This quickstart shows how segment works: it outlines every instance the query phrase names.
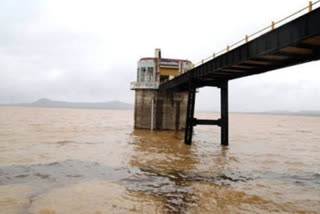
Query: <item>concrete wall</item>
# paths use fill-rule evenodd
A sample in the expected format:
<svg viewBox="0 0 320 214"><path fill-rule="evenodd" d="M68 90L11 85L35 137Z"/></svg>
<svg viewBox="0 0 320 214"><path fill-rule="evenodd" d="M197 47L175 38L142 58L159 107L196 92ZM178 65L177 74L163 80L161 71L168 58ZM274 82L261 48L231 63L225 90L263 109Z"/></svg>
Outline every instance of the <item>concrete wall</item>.
<svg viewBox="0 0 320 214"><path fill-rule="evenodd" d="M153 118L153 126L155 130L180 130L185 128L185 124L187 103L187 92L162 92L158 90L139 89L135 91L135 107L134 120L135 122L134 127L138 129L151 129L151 113L152 99L154 99Z"/></svg>

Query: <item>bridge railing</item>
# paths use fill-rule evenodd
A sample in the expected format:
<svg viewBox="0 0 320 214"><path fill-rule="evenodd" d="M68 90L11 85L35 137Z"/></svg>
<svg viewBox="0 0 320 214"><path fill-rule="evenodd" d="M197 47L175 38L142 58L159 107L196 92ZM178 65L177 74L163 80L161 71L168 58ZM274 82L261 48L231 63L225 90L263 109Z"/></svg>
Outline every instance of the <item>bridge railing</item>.
<svg viewBox="0 0 320 214"><path fill-rule="evenodd" d="M217 57L218 56L228 52L233 49L241 45L246 43L255 38L275 29L277 27L279 27L288 22L292 18L298 17L302 15L302 13L306 12L311 12L315 7L315 5L320 6L320 0L319 0L315 2L309 1L309 5L305 7L286 17L276 22L272 21L271 24L264 28L254 33L249 35L245 35L245 37L239 41L229 46L229 45L225 48L224 49L217 52L215 52L210 56L201 60L201 61L193 65L193 68L198 66L208 61Z"/></svg>

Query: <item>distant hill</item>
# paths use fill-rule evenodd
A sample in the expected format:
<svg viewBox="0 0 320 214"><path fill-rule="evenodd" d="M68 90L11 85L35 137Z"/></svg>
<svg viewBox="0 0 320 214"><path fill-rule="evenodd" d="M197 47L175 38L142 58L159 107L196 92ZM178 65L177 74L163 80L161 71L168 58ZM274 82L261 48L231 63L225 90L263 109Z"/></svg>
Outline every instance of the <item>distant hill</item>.
<svg viewBox="0 0 320 214"><path fill-rule="evenodd" d="M119 109L123 110L128 109L133 109L133 105L131 104L126 103L118 101L102 102L91 103L87 102L71 102L57 101L44 98L43 98L31 103L10 104L3 104L0 106L16 106L35 107L39 107L60 108L79 108L100 109Z"/></svg>
<svg viewBox="0 0 320 214"><path fill-rule="evenodd" d="M272 115L285 115L302 116L311 116L320 117L320 109L319 111L315 110L293 111L284 111L278 110L280 111L273 111L255 112L246 112L232 111L229 113L246 114L255 114ZM200 110L200 112L206 112L221 113L218 111L206 111Z"/></svg>
<svg viewBox="0 0 320 214"><path fill-rule="evenodd" d="M0 106L12 106L33 107L37 107L60 108L77 108L100 109L105 109L126 110L130 110L134 108L133 104L130 104L119 101L101 102L89 103L91 102L68 102L51 100L46 98L42 98L32 103L7 104L0 104ZM270 111L267 111L263 112L229 112L232 113L257 114L276 115L286 115L309 116L320 116L320 111ZM206 112L212 112L210 111L203 111Z"/></svg>
<svg viewBox="0 0 320 214"><path fill-rule="evenodd" d="M320 116L320 111L268 111L266 112L260 112L257 114L261 114L276 115L289 115L306 116Z"/></svg>

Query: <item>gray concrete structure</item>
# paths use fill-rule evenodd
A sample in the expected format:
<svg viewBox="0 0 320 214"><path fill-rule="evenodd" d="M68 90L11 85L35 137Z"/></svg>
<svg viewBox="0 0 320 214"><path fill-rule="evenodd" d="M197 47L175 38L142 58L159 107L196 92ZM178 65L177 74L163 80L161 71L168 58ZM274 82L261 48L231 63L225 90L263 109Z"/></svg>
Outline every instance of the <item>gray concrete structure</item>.
<svg viewBox="0 0 320 214"><path fill-rule="evenodd" d="M138 129L145 129L166 130L181 130L185 128L186 120L187 96L188 96L187 92L167 92L156 90L137 89L139 90L135 90L135 100L134 127Z"/></svg>

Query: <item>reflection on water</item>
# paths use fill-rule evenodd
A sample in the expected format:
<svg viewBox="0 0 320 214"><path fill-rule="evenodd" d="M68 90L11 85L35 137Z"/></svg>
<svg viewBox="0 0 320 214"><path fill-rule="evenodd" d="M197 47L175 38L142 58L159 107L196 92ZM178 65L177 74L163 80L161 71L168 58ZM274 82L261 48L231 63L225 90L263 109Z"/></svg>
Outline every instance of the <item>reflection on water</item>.
<svg viewBox="0 0 320 214"><path fill-rule="evenodd" d="M310 117L249 115L230 114L230 123L231 143L229 147L220 147L219 128L207 126L196 127L193 146L183 145L183 132L132 130L132 111L23 108L0 108L0 213L28 213L32 214L83 213L239 213L320 213L320 148L319 141L320 131L318 127L320 118ZM201 113L198 117L215 118L215 114Z"/></svg>
<svg viewBox="0 0 320 214"><path fill-rule="evenodd" d="M191 187L186 182L182 175L185 172L195 169L195 164L199 161L191 147L184 146L181 142L184 133L178 132L157 131L153 132L142 130L135 130L132 134L134 140L130 143L133 145L133 154L131 157L129 164L135 167L139 167L141 171L124 180L126 185L130 191L137 191L145 194L157 196L164 203L164 207L163 211L173 213L181 213L186 212L193 203L192 199L193 191Z"/></svg>
<svg viewBox="0 0 320 214"><path fill-rule="evenodd" d="M184 132L178 132L156 131L152 132L144 130L135 130L132 134L134 140L131 144L134 151L132 157L129 162L131 166L139 167L139 172L123 180L130 191L142 192L143 194L154 195L160 197L164 204L164 211L171 213L185 213L192 207L196 205L193 189L189 182L203 182L221 185L225 185L240 181L246 181L248 178L234 174L226 175L222 170L227 163L226 156L228 151L227 147L220 147L216 155L215 164L219 166L220 170L211 172L202 172L197 169L197 165L199 165L201 160L201 154L199 154L196 147L185 146L182 142Z"/></svg>

